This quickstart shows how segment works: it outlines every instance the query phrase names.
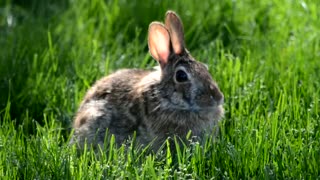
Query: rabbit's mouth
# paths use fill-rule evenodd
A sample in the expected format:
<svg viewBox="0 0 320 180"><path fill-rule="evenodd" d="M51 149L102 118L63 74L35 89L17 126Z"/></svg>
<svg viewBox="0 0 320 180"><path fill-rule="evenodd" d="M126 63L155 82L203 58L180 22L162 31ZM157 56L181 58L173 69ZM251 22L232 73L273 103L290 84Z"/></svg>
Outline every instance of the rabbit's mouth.
<svg viewBox="0 0 320 180"><path fill-rule="evenodd" d="M222 102L213 102L209 105L202 106L198 104L193 100L185 99L178 100L174 98L169 98L167 103L164 103L163 106L164 107L168 109L172 109L179 110L184 112L201 113L210 112L215 110L218 106L222 106Z"/></svg>
<svg viewBox="0 0 320 180"><path fill-rule="evenodd" d="M221 106L223 105L217 105L209 106L201 107L197 105L190 105L188 109L187 110L194 113L208 113L214 111Z"/></svg>

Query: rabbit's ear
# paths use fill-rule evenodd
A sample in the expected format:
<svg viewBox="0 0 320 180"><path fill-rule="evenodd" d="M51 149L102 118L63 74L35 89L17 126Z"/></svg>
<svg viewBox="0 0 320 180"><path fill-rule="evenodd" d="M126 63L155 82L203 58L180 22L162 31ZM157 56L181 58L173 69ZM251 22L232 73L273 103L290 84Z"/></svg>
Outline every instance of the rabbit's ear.
<svg viewBox="0 0 320 180"><path fill-rule="evenodd" d="M168 31L163 24L162 24L158 22L153 22L149 25L148 44L150 53L154 59L156 59L160 64L162 68L167 64L170 53L170 36Z"/></svg>
<svg viewBox="0 0 320 180"><path fill-rule="evenodd" d="M167 11L165 21L165 25L167 29L168 29L170 33L172 46L175 54L181 54L184 50L185 49L184 38L183 26L181 21L179 17L172 11Z"/></svg>

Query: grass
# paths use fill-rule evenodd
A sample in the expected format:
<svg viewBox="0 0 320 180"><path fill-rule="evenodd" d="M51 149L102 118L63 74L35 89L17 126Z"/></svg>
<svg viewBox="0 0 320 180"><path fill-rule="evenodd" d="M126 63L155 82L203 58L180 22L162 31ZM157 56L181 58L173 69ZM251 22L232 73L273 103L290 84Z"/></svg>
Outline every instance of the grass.
<svg viewBox="0 0 320 180"><path fill-rule="evenodd" d="M283 0L205 1L156 1L144 2L124 0L112 1L95 0L43 1L34 1L5 0L0 2L0 119L1 123L0 140L0 176L4 179L96 179L102 178L163 179L183 179L187 178L204 179L214 178L223 179L245 179L249 178L262 179L320 179L320 173L320 37L320 2L311 0L297 1ZM89 150L78 156L75 147L68 146L73 115L86 91L96 80L121 68L150 68L156 64L147 52L147 27L152 20L162 20L167 9L175 10L181 17L184 23L187 47L197 59L209 65L210 72L219 85L225 96L226 115L220 125L221 131L220 136L214 140L208 138L204 146L194 142L189 146L180 148L174 158L169 153L149 154L142 150L137 150L130 143L116 148L112 138L99 156Z"/></svg>

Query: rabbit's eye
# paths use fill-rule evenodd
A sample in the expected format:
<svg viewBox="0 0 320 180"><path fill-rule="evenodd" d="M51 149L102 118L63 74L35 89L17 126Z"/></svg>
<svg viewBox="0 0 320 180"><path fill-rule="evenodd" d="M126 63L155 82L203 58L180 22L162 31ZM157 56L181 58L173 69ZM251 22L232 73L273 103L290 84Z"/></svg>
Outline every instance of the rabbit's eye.
<svg viewBox="0 0 320 180"><path fill-rule="evenodd" d="M187 73L182 70L178 70L177 72L176 70L176 74L175 77L177 82L184 82L188 81L188 77Z"/></svg>

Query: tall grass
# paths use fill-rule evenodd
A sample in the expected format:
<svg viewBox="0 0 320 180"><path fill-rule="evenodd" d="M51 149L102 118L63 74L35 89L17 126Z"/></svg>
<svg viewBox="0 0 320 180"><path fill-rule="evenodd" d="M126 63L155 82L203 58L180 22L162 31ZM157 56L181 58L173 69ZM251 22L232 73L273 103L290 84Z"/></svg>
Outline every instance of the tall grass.
<svg viewBox="0 0 320 180"><path fill-rule="evenodd" d="M245 179L249 178L264 179L274 178L313 179L320 178L320 77L320 1L261 0L225 1L214 0L208 1L157 1L143 2L131 0L105 1L101 0L35 1L6 0L0 2L0 125L0 177L7 179L94 179L98 178L179 179L191 178L202 179L216 178ZM156 64L148 54L147 43L147 29L150 22L155 20L162 21L165 13L169 9L175 10L181 17L184 23L187 47L197 59L209 65L210 72L224 94L226 114L224 120L220 123L221 133L216 139L207 139L204 145L194 142L187 146L180 146L177 152L152 154L142 149L137 149L129 142L120 147L115 147L114 138L106 143L106 147L96 154L88 148L84 153L79 154L74 147L68 145L71 129L72 118L85 92L96 80L121 68L150 68Z"/></svg>

